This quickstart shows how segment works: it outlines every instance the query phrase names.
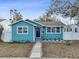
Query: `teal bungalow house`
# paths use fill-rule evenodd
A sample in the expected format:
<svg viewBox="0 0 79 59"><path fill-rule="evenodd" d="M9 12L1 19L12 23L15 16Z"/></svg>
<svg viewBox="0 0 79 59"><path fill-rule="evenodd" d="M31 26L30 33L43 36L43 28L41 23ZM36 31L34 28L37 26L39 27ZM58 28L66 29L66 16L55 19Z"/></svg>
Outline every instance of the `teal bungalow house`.
<svg viewBox="0 0 79 59"><path fill-rule="evenodd" d="M12 41L21 42L28 42L26 41L34 42L38 40L46 40L44 39L49 40L63 40L63 33L64 27L63 29L64 24L63 23L59 21L45 22L39 21L37 22L29 20L21 20L19 21L18 21L12 24Z"/></svg>

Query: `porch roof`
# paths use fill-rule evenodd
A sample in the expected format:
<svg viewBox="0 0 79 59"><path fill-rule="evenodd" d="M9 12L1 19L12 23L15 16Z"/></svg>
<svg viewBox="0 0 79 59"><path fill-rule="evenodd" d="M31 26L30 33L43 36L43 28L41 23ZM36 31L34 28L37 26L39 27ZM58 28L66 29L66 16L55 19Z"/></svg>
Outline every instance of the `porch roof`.
<svg viewBox="0 0 79 59"><path fill-rule="evenodd" d="M64 26L65 24L60 21L50 21L46 22L42 21L37 21L41 24L42 24L46 26L51 26L55 25L60 26Z"/></svg>

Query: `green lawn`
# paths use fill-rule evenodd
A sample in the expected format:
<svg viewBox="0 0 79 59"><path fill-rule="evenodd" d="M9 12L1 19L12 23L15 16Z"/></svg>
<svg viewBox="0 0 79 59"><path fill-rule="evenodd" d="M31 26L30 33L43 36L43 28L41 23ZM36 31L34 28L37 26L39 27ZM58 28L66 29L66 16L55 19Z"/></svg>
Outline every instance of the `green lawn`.
<svg viewBox="0 0 79 59"><path fill-rule="evenodd" d="M0 57L29 57L30 55L30 53L34 43L4 43L0 42Z"/></svg>

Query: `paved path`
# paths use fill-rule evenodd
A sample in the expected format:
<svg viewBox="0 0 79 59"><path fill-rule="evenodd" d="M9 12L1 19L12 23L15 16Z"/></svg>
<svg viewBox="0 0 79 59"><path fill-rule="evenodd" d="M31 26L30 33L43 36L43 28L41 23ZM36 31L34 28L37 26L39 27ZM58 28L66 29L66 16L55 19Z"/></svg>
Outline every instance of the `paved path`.
<svg viewBox="0 0 79 59"><path fill-rule="evenodd" d="M42 49L41 51L42 47L42 43L39 41L37 42L36 43L33 47L31 52L30 59L41 59L42 53Z"/></svg>

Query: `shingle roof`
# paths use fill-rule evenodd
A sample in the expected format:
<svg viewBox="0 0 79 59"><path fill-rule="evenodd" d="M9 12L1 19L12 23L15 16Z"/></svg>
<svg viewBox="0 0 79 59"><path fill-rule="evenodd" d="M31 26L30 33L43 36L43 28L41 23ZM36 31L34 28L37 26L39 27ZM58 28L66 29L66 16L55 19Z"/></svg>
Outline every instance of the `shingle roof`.
<svg viewBox="0 0 79 59"><path fill-rule="evenodd" d="M25 20L19 20L14 22L10 25L13 25L17 23L22 21L25 22L26 22L35 26L37 25L29 21Z"/></svg>
<svg viewBox="0 0 79 59"><path fill-rule="evenodd" d="M50 21L46 22L38 21L40 23L47 26L52 25L66 25L60 21Z"/></svg>
<svg viewBox="0 0 79 59"><path fill-rule="evenodd" d="M37 25L43 26L45 25L41 24L38 22L27 19L24 21L29 21Z"/></svg>

